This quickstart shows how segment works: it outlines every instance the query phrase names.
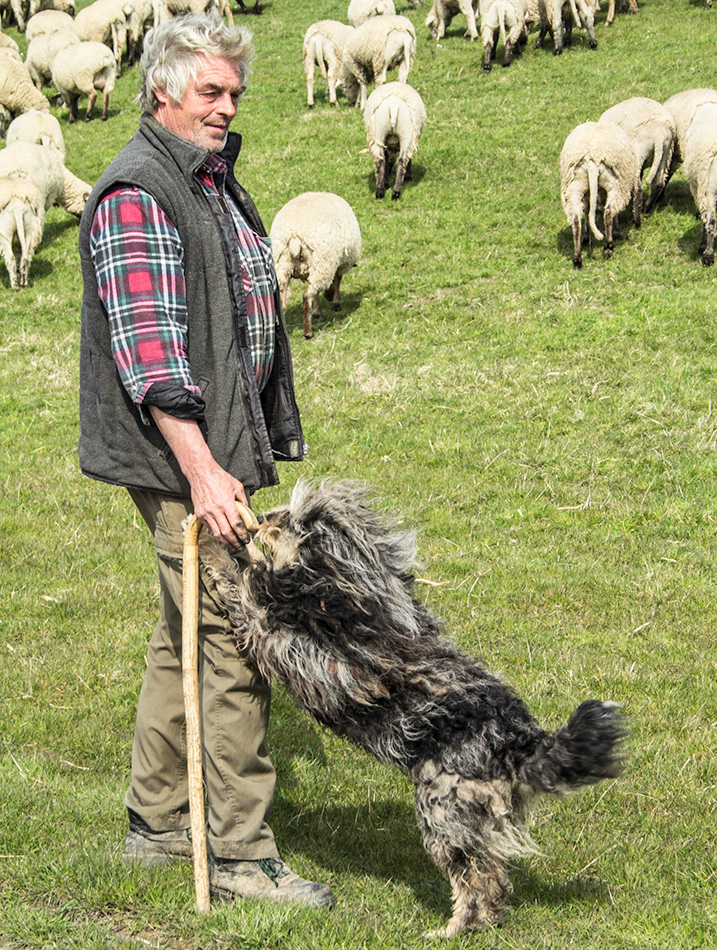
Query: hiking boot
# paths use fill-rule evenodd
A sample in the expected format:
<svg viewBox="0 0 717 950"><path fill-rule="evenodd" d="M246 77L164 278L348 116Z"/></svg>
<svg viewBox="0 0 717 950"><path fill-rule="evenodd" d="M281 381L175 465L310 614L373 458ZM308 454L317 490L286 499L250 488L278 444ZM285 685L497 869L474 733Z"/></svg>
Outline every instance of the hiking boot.
<svg viewBox="0 0 717 950"><path fill-rule="evenodd" d="M130 826L126 836L122 859L125 864L135 864L145 867L159 867L178 861L192 861L192 844L189 828L163 832L155 832L135 813L130 810Z"/></svg>
<svg viewBox="0 0 717 950"><path fill-rule="evenodd" d="M237 860L212 858L209 868L210 891L213 896L226 900L241 898L265 899L277 902L294 902L316 907L331 907L337 900L328 886L320 883L303 880L295 874L278 858L269 858L257 860Z"/></svg>

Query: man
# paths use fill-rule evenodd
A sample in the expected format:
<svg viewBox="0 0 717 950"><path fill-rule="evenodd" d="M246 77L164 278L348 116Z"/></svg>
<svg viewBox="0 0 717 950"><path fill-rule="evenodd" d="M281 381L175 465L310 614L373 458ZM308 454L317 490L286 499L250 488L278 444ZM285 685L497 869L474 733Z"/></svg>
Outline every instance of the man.
<svg viewBox="0 0 717 950"><path fill-rule="evenodd" d="M143 113L138 132L101 177L89 199L79 234L84 284L80 376L80 464L85 475L126 487L153 534L159 567L161 615L148 649L147 668L138 704L130 784L125 801L130 813L124 860L150 866L190 857L184 713L181 677L182 522L192 510L215 536L244 555L248 536L235 507L264 485L277 484L275 459L298 460L305 453L287 338L269 243L254 204L233 176L241 139L228 131L246 84L251 53L250 35L215 16L190 16L171 19L148 33L141 64ZM204 577L200 597L200 674L211 891L224 898L249 896L327 906L335 901L328 886L300 879L281 862L268 820L276 777L264 745L269 713L270 689L246 665L230 637L228 621L215 602L209 580Z"/></svg>

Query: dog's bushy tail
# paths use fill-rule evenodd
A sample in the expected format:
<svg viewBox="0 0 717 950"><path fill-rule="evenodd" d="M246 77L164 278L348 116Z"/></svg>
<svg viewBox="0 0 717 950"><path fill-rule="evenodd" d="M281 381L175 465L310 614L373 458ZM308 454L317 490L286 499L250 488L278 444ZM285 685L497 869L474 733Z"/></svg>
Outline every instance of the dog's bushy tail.
<svg viewBox="0 0 717 950"><path fill-rule="evenodd" d="M554 733L544 735L532 755L523 762L518 773L518 778L535 791L561 794L584 785L594 784L604 779L617 777L623 770L622 750L626 732L624 719L616 704L591 700L581 704L571 716L566 726Z"/></svg>

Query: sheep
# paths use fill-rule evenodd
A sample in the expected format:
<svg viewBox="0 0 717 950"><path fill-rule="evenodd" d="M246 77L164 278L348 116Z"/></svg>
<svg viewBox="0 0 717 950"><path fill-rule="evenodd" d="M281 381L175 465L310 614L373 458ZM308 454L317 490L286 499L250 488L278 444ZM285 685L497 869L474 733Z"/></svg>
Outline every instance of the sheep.
<svg viewBox="0 0 717 950"><path fill-rule="evenodd" d="M376 199L384 198L386 188L386 179L398 155L398 162L391 199L397 200L400 196L404 179L411 180L411 161L426 123L426 109L419 93L407 83L389 82L377 87L368 98L364 114L364 119L367 136L368 148L374 162L376 178Z"/></svg>
<svg viewBox="0 0 717 950"><path fill-rule="evenodd" d="M393 0L350 0L347 13L348 23L354 27L358 27L368 19L374 16L387 15L395 15L396 11Z"/></svg>
<svg viewBox="0 0 717 950"><path fill-rule="evenodd" d="M32 256L42 236L45 212L53 205L59 205L75 216L81 216L92 187L67 170L57 150L42 145L17 142L0 151L0 209L0 242L13 289L27 284L27 276ZM12 248L16 237L20 246L19 256ZM39 202L35 191L40 194Z"/></svg>
<svg viewBox="0 0 717 950"><path fill-rule="evenodd" d="M24 64L6 57L0 57L0 106L4 109L0 114L0 137L5 135L5 114L15 115L34 109L42 111L49 111L50 104L47 98L39 91L35 87Z"/></svg>
<svg viewBox="0 0 717 950"><path fill-rule="evenodd" d="M66 152L64 141L59 121L51 113L31 110L14 119L8 128L6 141L8 146L18 142L36 144L56 148L64 163Z"/></svg>
<svg viewBox="0 0 717 950"><path fill-rule="evenodd" d="M61 11L53 10L45 10L36 14L28 20L25 36L28 44L37 36L44 33L49 33L59 29L65 29L74 30L74 23L73 18L68 14Z"/></svg>
<svg viewBox="0 0 717 950"><path fill-rule="evenodd" d="M309 192L298 195L285 204L276 215L270 230L270 238L281 296L282 306L286 307L290 278L295 277L307 283L303 298L303 330L305 339L312 338L312 315L321 318L318 296L322 291L335 312L341 309L340 286L343 275L359 262L361 255L361 232L355 215L350 205L340 196L325 192Z"/></svg>
<svg viewBox="0 0 717 950"><path fill-rule="evenodd" d="M0 11L3 26L9 26L14 22L17 26L19 32L24 32L26 27L27 2L23 2L23 0L0 0Z"/></svg>
<svg viewBox="0 0 717 950"><path fill-rule="evenodd" d="M56 11L63 12L73 18L75 14L75 0L29 0L28 21L39 12L46 11Z"/></svg>
<svg viewBox="0 0 717 950"><path fill-rule="evenodd" d="M13 56L13 58L18 58L22 61L22 58L20 54L18 45L14 39L7 34L0 32L0 52L6 53L17 54L17 56Z"/></svg>
<svg viewBox="0 0 717 950"><path fill-rule="evenodd" d="M29 44L27 49L26 64L29 74L37 89L41 91L45 85L50 84L52 73L52 65L58 52L66 47L79 44L80 40L74 31L62 29L36 36Z"/></svg>
<svg viewBox="0 0 717 950"><path fill-rule="evenodd" d="M44 228L45 210L42 193L30 179L20 179L0 178L0 248L9 276L11 290L17 290L28 285L30 263L41 240Z"/></svg>
<svg viewBox="0 0 717 950"><path fill-rule="evenodd" d="M478 37L478 32L476 24L476 16L480 0L434 0L433 5L426 18L425 23L436 41L440 41L444 36L447 29L455 15L461 13L466 19L466 31L464 35L472 41L476 41Z"/></svg>
<svg viewBox="0 0 717 950"><path fill-rule="evenodd" d="M81 41L103 43L111 49L115 57L117 76L121 70L121 60L126 49L129 23L134 8L125 0L95 0L86 7L79 11L74 21L74 29Z"/></svg>
<svg viewBox="0 0 717 950"><path fill-rule="evenodd" d="M594 29L594 14L595 10L593 0L538 0L539 17L541 26L538 38L536 42L536 48L542 48L547 32L552 34L554 41L554 55L562 55L563 45L571 45L573 25L581 26L580 12L582 14L590 48L597 49L597 41Z"/></svg>
<svg viewBox="0 0 717 950"><path fill-rule="evenodd" d="M512 60L513 50L522 38L527 38L526 18L527 14L527 0L480 0L481 31L484 47L483 70L487 73L491 71L499 30L504 46L503 67L509 66Z"/></svg>
<svg viewBox="0 0 717 950"><path fill-rule="evenodd" d="M67 47L57 54L52 65L52 81L69 111L68 121L73 124L78 118L78 101L80 96L88 95L88 104L84 121L91 121L98 91L103 91L103 104L102 119L107 121L110 94L114 88L116 75L116 62L112 51L102 43L90 41Z"/></svg>
<svg viewBox="0 0 717 950"><path fill-rule="evenodd" d="M606 25L611 25L614 19L616 5L615 0L609 0L608 11L606 21ZM638 11L638 5L637 0L628 0L627 5L627 12L632 15L636 14ZM621 9L625 10L626 4L626 0L621 0ZM711 4L711 0L707 1Z"/></svg>
<svg viewBox="0 0 717 950"><path fill-rule="evenodd" d="M710 103L717 103L717 89L707 88L696 88L685 90L670 97L662 104L675 123L676 139L672 161L668 176L668 181L682 162L688 139L691 126L703 106Z"/></svg>
<svg viewBox="0 0 717 950"><path fill-rule="evenodd" d="M414 62L416 49L416 34L411 22L407 17L386 15L371 18L355 29L344 47L342 70L342 81L348 101L364 109L367 97L367 87L372 78L378 86L386 81L387 71L398 67L398 81L406 82Z"/></svg>
<svg viewBox="0 0 717 950"><path fill-rule="evenodd" d="M717 232L716 212L717 204L717 104L709 103L700 108L690 130L684 154L684 173L692 194L702 225L702 233L699 247L702 263L707 266L713 265L715 256L714 252L715 236Z"/></svg>
<svg viewBox="0 0 717 950"><path fill-rule="evenodd" d="M336 20L323 20L311 25L306 32L303 44L303 64L307 85L307 97L308 107L312 108L314 104L314 88L315 66L319 66L322 76L327 79L330 106L337 106L336 87L340 83L342 66L344 45L354 29Z"/></svg>
<svg viewBox="0 0 717 950"><path fill-rule="evenodd" d="M656 100L645 97L633 97L614 106L603 112L598 121L614 123L622 128L634 144L638 157L641 176L644 169L649 168L647 183L650 187L650 192L644 207L645 212L649 212L663 194L667 180L676 138L675 124L666 109Z"/></svg>
<svg viewBox="0 0 717 950"><path fill-rule="evenodd" d="M575 268L582 268L581 243L581 224L587 196L588 200L587 220L590 229L597 239L602 239L603 235L597 227L596 216L598 197L604 195L604 259L609 260L614 252L613 227L617 215L633 200L633 218L636 228L641 224L641 188L637 153L626 133L618 126L607 123L586 122L576 127L567 137L560 155L561 183L561 201L568 223L572 228L574 244L573 263Z"/></svg>

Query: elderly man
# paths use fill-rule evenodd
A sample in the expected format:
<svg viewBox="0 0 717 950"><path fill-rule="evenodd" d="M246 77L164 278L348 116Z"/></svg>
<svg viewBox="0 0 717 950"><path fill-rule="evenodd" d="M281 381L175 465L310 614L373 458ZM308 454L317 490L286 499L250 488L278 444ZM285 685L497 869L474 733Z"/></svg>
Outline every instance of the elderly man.
<svg viewBox="0 0 717 950"><path fill-rule="evenodd" d="M228 129L245 88L251 55L250 34L215 17L190 16L171 19L148 34L141 63L143 112L138 132L101 177L88 202L79 233L84 287L82 311L79 456L84 474L126 488L153 534L160 576L160 618L149 645L146 672L138 703L130 785L125 801L130 817L123 858L149 867L190 857L184 711L181 678L182 522L192 511L219 539L243 553L248 536L235 507L259 488L278 483L275 459L298 460L304 455L304 440L294 394L291 360L269 243L254 204L235 179L233 168L242 140ZM267 818L273 801L275 774L264 744L269 715L270 689L244 662L229 634L229 624L214 599L210 581L204 577L200 599L200 671L211 890L220 897L260 897L327 907L335 901L328 886L299 879L280 859Z"/></svg>

